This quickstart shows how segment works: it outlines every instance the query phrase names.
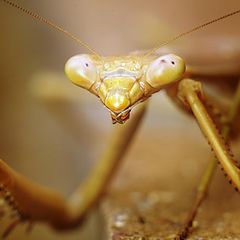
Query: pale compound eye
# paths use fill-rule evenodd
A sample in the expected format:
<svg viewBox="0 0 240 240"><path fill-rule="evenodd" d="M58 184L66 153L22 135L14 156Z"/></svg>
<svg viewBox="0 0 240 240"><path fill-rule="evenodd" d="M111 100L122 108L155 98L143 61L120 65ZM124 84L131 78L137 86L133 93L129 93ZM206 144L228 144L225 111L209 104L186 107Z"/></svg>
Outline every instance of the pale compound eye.
<svg viewBox="0 0 240 240"><path fill-rule="evenodd" d="M146 71L146 81L154 88L159 89L163 86L178 80L181 78L185 71L185 64L182 58L179 57L173 54L171 54L160 57L149 64L148 68Z"/></svg>
<svg viewBox="0 0 240 240"><path fill-rule="evenodd" d="M68 60L65 66L65 72L69 79L75 84L79 86L88 90L90 89L93 84L97 81L99 77L98 75L97 68L89 55L76 55Z"/></svg>

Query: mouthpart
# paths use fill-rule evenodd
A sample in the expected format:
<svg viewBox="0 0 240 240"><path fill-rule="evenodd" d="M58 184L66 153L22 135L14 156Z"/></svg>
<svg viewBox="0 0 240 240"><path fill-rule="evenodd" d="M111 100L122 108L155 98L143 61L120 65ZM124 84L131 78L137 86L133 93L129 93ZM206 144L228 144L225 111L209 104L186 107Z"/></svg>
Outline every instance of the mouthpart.
<svg viewBox="0 0 240 240"><path fill-rule="evenodd" d="M117 113L111 112L112 123L114 124L118 123L120 124L124 124L130 117L130 111L132 110L128 110L120 113Z"/></svg>

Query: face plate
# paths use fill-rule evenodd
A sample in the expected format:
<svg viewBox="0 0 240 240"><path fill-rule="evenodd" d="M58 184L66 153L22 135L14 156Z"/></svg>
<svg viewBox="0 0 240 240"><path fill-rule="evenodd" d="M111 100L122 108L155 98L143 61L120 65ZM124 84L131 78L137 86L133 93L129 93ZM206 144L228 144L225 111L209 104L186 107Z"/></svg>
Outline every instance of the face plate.
<svg viewBox="0 0 240 240"><path fill-rule="evenodd" d="M97 93L104 105L108 108L111 113L113 123L123 123L129 118L129 114L132 106L140 99L144 96L144 92L139 82L143 74L142 69L142 65L139 58L135 57L125 56L127 57L112 57L104 58L104 64L99 64L98 68L100 80L96 85L96 89Z"/></svg>

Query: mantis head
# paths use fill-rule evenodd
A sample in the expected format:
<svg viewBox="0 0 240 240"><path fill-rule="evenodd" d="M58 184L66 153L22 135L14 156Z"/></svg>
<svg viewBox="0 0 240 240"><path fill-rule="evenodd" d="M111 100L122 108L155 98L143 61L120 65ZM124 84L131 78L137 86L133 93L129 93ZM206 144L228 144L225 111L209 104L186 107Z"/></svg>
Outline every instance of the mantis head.
<svg viewBox="0 0 240 240"><path fill-rule="evenodd" d="M168 85L180 79L185 71L185 63L181 58L172 54L161 56L161 57L143 62L141 57L137 56L109 57L99 60L95 55L77 55L69 59L66 64L65 69L66 74L73 83L89 91L99 97L102 102L109 111L110 111L113 123L124 123L129 118L131 109L138 103L144 101L154 93L157 92Z"/></svg>

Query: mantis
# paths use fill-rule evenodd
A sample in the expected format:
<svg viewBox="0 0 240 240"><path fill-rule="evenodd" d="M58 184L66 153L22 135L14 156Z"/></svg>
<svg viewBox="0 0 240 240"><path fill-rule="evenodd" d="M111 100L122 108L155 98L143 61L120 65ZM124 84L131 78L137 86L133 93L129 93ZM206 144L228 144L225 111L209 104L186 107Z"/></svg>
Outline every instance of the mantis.
<svg viewBox="0 0 240 240"><path fill-rule="evenodd" d="M238 88L227 118L228 122L220 122L221 134L214 123L215 118L206 103L207 98L202 87L202 83L193 79L201 74L198 70L187 66L182 58L173 54L164 55L159 57L156 53L162 47L186 35L219 21L240 13L240 9L205 23L179 35L163 43L144 54L131 54L127 56L111 57L103 57L83 42L67 31L48 20L8 0L0 0L22 11L36 19L52 27L68 36L91 52L91 55L83 54L72 57L66 64L65 71L70 80L76 85L81 87L98 97L103 104L109 111L114 124L125 124L121 127L117 126L107 150L103 154L99 162L90 176L80 188L76 190L68 200L64 199L60 194L50 189L32 182L9 167L1 160L0 165L0 176L1 190L6 201L17 213L16 221L12 223L3 235L7 236L16 224L23 222L44 222L57 229L69 229L79 225L92 207L100 200L106 186L117 167L140 124L147 106L147 99L161 90L165 90L172 99L184 110L191 113L198 122L201 129L208 141L228 178L236 189L240 191L240 171L225 141L230 135L231 126L238 115L240 89ZM188 235L199 206L203 200L213 172L216 167L216 162L212 161L209 165L200 186L196 201L182 229L176 235L175 239L185 239ZM138 105L135 115L130 118L130 111ZM225 139L220 136L224 135Z"/></svg>

